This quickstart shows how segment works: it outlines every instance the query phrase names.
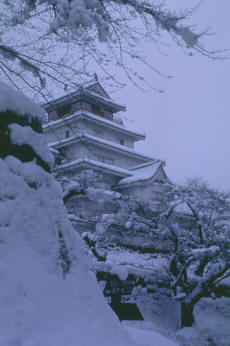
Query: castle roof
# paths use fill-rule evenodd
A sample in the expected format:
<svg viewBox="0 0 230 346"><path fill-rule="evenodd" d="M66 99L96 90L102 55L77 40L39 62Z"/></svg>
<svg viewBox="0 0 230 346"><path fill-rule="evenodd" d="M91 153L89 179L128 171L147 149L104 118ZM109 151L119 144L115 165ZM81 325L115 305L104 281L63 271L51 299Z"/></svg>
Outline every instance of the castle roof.
<svg viewBox="0 0 230 346"><path fill-rule="evenodd" d="M75 142L90 142L100 146L106 147L106 148L114 151L118 151L125 154L142 159L145 161L153 161L153 158L151 157L138 152L133 149L130 148L123 145L117 144L110 141L93 136L86 133L81 133L83 134L78 134L55 142L49 143L49 146L53 148L61 148L69 145Z"/></svg>
<svg viewBox="0 0 230 346"><path fill-rule="evenodd" d="M98 169L105 172L122 178L122 177L126 177L132 174L130 171L119 167L104 163L83 157L82 158L72 161L66 164L60 165L52 170L55 172L77 168Z"/></svg>
<svg viewBox="0 0 230 346"><path fill-rule="evenodd" d="M132 174L131 176L121 179L119 183L119 187L128 185L133 184L147 183L148 182L156 177L159 171L160 172L162 177L162 173L165 180L168 179L164 171L163 167L165 163L159 160L155 160L155 161L148 162L141 165L139 165L129 170Z"/></svg>
<svg viewBox="0 0 230 346"><path fill-rule="evenodd" d="M52 111L54 107L58 107L63 104L67 102L72 103L78 100L80 98L78 97L86 96L89 101L96 100L100 102L102 104L106 105L114 111L112 112L125 111L126 107L117 103L112 100L98 81L94 82L82 84L79 84L79 86L77 90L71 93L69 93L56 99L44 104L42 104L42 107L48 112Z"/></svg>
<svg viewBox="0 0 230 346"><path fill-rule="evenodd" d="M106 127L115 129L122 133L124 133L133 137L137 140L141 140L146 138L144 137L146 137L144 133L140 133L126 128L113 120L107 119L97 115L85 110L79 110L79 111L75 113L60 119L54 120L51 122L47 123L43 125L43 129L58 127L63 125L63 123L85 119L86 119L92 122L97 123Z"/></svg>

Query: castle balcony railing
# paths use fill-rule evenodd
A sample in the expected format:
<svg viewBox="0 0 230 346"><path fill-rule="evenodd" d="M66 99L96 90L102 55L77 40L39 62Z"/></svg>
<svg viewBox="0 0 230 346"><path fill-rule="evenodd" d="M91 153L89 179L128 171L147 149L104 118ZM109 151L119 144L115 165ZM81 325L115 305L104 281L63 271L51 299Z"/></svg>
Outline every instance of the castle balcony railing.
<svg viewBox="0 0 230 346"><path fill-rule="evenodd" d="M111 121L116 123L122 126L124 126L123 121L121 118L115 115L111 116L113 117L106 116L106 115L102 113L96 112L89 110L82 106L75 109L72 109L70 112L69 110L59 115L58 114L48 119L48 122L64 118L77 112L81 110L95 115Z"/></svg>

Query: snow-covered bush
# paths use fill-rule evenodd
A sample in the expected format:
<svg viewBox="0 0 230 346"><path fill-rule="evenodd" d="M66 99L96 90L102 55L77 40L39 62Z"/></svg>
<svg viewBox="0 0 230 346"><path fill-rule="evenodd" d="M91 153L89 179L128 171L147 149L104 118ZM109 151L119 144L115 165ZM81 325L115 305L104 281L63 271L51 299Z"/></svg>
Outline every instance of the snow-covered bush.
<svg viewBox="0 0 230 346"><path fill-rule="evenodd" d="M122 346L133 345L129 338L105 302L97 285L94 275L89 271L82 241L70 225L62 199L62 190L51 174L47 171L52 163L52 159L45 142L40 132L40 124L46 115L40 109L24 96L13 91L1 82L0 87L1 144L7 143L6 149L0 146L0 273L1 280L0 301L1 314L0 319L0 346L7 346L17 345L26 346L68 346L73 345L86 346ZM24 158L24 152L29 154Z"/></svg>

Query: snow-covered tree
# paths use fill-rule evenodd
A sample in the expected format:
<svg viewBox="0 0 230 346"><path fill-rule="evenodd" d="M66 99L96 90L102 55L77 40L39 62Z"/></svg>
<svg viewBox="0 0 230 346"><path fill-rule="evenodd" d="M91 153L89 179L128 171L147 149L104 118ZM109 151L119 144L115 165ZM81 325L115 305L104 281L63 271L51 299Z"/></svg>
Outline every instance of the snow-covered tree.
<svg viewBox="0 0 230 346"><path fill-rule="evenodd" d="M174 292L174 299L178 300L181 304L181 327L190 326L195 322L193 312L195 304L199 302L202 297L211 297L215 298L215 292L217 291L220 284L225 279L230 276L230 250L223 250L220 246L205 246L185 251L178 252L171 260L170 269L173 279L171 286Z"/></svg>
<svg viewBox="0 0 230 346"><path fill-rule="evenodd" d="M228 221L230 213L230 193L210 187L202 178L194 178L192 179L188 179L184 185L171 185L166 197L166 201L164 200L160 207L160 215L161 219L165 219L169 225L175 223L176 215L181 216L186 214L190 217L193 236L201 244L211 245L215 243L219 245L222 241L229 237L229 228Z"/></svg>
<svg viewBox="0 0 230 346"><path fill-rule="evenodd" d="M1 315L0 320L0 345L5 346L11 345L36 346L40 345L59 346L81 345L122 346L133 345L129 338L105 302L96 282L94 275L89 271L84 247L80 238L70 225L62 199L63 193L59 184L48 171L53 159L47 147L45 139L40 132L41 128L41 122L45 120L45 113L36 105L23 95L11 89L1 82L0 87L0 119L1 123L0 168L0 273L1 279L0 302Z"/></svg>
<svg viewBox="0 0 230 346"><path fill-rule="evenodd" d="M226 277L230 276L230 229L229 225L230 205L229 193L219 191L210 187L202 179L190 179L184 186L172 186L170 200L166 208L164 204L162 207L163 211L161 215L161 224L170 231L176 244L176 253L171 257L170 271L172 275L172 281L171 286L173 290L175 299L181 302L181 321L182 327L192 325L194 321L193 310L196 303L203 297L214 297L219 285ZM183 219L185 212L189 213L190 223L193 226L188 229L183 228Z"/></svg>
<svg viewBox="0 0 230 346"><path fill-rule="evenodd" d="M212 188L201 179L195 178L189 180L184 186L169 184L167 190L154 208L134 198L93 186L95 182L91 183L89 179L85 185L84 196L100 204L100 211L96 220L96 227L83 235L92 253L98 261L106 262L112 248L131 249L140 253L155 253L158 257L160 252L168 253L168 273L171 278L171 287L168 279L163 274L156 279L164 286L172 289L174 299L181 303L181 326L191 326L194 321L193 311L195 305L203 297L215 297L225 293L222 287L228 292L226 277L230 276L230 229L229 225L230 205L229 194ZM75 194L82 193L78 186L68 182L65 194L71 198ZM111 205L113 210L106 212L105 206ZM88 176L96 178L92 173ZM80 174L79 179L83 179Z"/></svg>
<svg viewBox="0 0 230 346"><path fill-rule="evenodd" d="M134 65L141 63L147 65L154 74L162 75L152 63L150 56L148 60L141 52L141 46L151 43L155 49L159 49L164 32L190 55L195 51L214 57L216 52L208 52L202 44L202 38L206 33L194 29L187 21L194 10L173 12L168 9L165 4L154 0L149 1L137 0L58 0L12 1L0 0L1 9L0 18L1 22L0 35L0 74L15 86L31 87L35 92L39 92L45 97L50 97L49 91L45 87L45 80L50 79L60 88L75 87L80 82L92 78L95 70L102 74L105 80L115 81L114 74L110 71L111 62L118 68L123 70L127 78L137 84L141 84L144 88L145 82L143 76L138 74L136 68L132 69L130 65L130 59L134 60ZM24 74L23 69L31 72L31 78ZM40 79L40 85L34 80L32 76ZM93 60L94 68L90 65Z"/></svg>

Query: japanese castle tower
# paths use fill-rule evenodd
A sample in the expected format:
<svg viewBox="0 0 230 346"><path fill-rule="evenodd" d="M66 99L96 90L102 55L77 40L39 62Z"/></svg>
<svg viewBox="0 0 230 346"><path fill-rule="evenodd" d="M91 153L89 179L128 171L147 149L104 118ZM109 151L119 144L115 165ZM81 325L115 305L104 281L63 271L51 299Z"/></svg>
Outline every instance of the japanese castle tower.
<svg viewBox="0 0 230 346"><path fill-rule="evenodd" d="M127 194L131 194L142 200L147 201L154 200L158 194L163 190L161 188L168 179L163 169L164 165L162 161L140 153L134 149L135 142L145 139L145 135L129 129L124 126L122 119L116 115L118 112L125 111L125 106L118 104L112 100L97 80L80 87L74 92L44 105L43 106L48 114L48 122L44 126L43 130L48 140L50 148L56 155L56 165L53 170L57 176L68 176L73 177L83 170L91 169L102 174L105 182L108 188Z"/></svg>

